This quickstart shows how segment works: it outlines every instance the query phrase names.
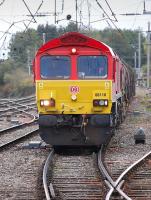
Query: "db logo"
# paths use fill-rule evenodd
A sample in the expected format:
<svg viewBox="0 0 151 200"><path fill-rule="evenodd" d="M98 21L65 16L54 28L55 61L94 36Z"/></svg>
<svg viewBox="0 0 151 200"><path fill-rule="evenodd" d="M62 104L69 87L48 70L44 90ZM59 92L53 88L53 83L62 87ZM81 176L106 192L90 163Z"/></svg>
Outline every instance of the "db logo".
<svg viewBox="0 0 151 200"><path fill-rule="evenodd" d="M70 92L76 94L74 93L79 93L79 89L80 90L78 86L71 86L70 88Z"/></svg>

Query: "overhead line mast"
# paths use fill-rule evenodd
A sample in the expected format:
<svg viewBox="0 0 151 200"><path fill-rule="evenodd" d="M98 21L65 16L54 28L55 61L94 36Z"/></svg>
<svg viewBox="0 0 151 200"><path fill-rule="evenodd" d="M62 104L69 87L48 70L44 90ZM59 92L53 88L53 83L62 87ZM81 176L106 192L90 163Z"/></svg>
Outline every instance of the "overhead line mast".
<svg viewBox="0 0 151 200"><path fill-rule="evenodd" d="M147 11L146 8L145 0L144 1L144 7L143 14L151 14L151 11Z"/></svg>
<svg viewBox="0 0 151 200"><path fill-rule="evenodd" d="M78 9L77 0L75 0L76 6L76 28L78 32L78 18L77 20Z"/></svg>
<svg viewBox="0 0 151 200"><path fill-rule="evenodd" d="M87 0L88 12L88 27L90 31L90 23L91 13L90 9L91 3L90 5L89 0Z"/></svg>
<svg viewBox="0 0 151 200"><path fill-rule="evenodd" d="M126 16L139 15L146 15L151 14L151 11L147 11L146 8L145 0L144 0L143 7L143 13L123 13L119 15L123 15Z"/></svg>
<svg viewBox="0 0 151 200"><path fill-rule="evenodd" d="M57 20L56 19L57 15L56 10L56 0L55 1L55 12L54 13L55 23L56 25Z"/></svg>
<svg viewBox="0 0 151 200"><path fill-rule="evenodd" d="M151 33L150 26L150 22L148 22L148 26L147 41L147 88L151 87L150 86L150 51L151 39L150 34L151 36L150 31Z"/></svg>

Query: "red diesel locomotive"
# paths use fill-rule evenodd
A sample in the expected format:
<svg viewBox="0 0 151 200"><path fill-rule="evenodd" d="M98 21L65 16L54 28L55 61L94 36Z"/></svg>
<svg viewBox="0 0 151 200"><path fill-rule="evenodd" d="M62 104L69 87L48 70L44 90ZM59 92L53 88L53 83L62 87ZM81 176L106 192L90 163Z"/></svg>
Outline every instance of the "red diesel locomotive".
<svg viewBox="0 0 151 200"><path fill-rule="evenodd" d="M72 145L97 146L107 142L110 137L111 137L113 128L120 124L125 116L127 107L131 99L135 93L135 86L134 73L131 67L121 61L121 60L117 55L108 45L77 32L70 32L48 42L40 47L35 57L33 66L36 86L36 98L39 115L39 128L41 137L45 142L55 146Z"/></svg>

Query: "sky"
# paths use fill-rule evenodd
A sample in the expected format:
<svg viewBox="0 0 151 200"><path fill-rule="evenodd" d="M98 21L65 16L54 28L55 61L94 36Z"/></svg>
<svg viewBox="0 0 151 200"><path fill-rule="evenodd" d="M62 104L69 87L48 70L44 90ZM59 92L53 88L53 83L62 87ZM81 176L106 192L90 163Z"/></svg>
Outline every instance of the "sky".
<svg viewBox="0 0 151 200"><path fill-rule="evenodd" d="M55 9L55 0L0 0L0 58L5 56L4 54L7 50L9 43L9 41L13 34L18 31L24 31L28 25L29 28L36 28L40 24L55 24L58 26L65 26L70 22L66 20L66 16L70 14L73 17L71 18L74 22L76 19L76 13L75 4L76 0L56 0L56 11L57 13L56 20L59 23L55 23L55 19L54 15ZM151 21L151 0L145 0L145 4L146 12L149 12L149 14L143 14L144 6L144 0L77 0L78 9L77 10L77 20L79 25L87 29L88 27L99 29L103 29L107 27L126 29L134 30L140 28L143 32L147 31L148 27L148 22ZM32 19L30 12L34 15L39 7L38 14L46 14L47 16L36 17L36 16ZM128 14L131 13L138 13L142 15L122 15L124 14ZM96 3L99 2L100 6ZM28 8L24 5L27 4Z"/></svg>

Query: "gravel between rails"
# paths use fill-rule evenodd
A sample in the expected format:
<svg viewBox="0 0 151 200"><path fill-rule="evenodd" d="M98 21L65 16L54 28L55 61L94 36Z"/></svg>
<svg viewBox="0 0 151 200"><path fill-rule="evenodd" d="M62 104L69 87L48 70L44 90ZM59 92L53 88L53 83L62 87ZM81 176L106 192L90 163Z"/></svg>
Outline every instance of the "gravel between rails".
<svg viewBox="0 0 151 200"><path fill-rule="evenodd" d="M132 120L130 116L129 116L116 132L114 137L112 138L107 150L105 160L106 164L111 172L113 171L113 176L115 181L121 169L121 172L129 166L139 159L151 149L151 121L150 117L143 116L141 115L139 120L137 116L135 119L137 121L133 124L132 125ZM145 131L146 137L146 144L139 144L135 145L134 136L135 132L141 127L143 127ZM141 121L144 120L143 122Z"/></svg>
<svg viewBox="0 0 151 200"><path fill-rule="evenodd" d="M147 160L142 163L143 164L139 166L128 175L124 184L123 190L131 199L136 200L150 200L151 198L151 157L150 159L148 158Z"/></svg>
<svg viewBox="0 0 151 200"><path fill-rule="evenodd" d="M37 124L32 124L34 125L28 125L21 127L23 128L19 128L6 132L5 132L1 134L0 135L0 146L3 145L3 144L15 139L24 135L28 132L35 130L39 127L38 126Z"/></svg>
<svg viewBox="0 0 151 200"><path fill-rule="evenodd" d="M13 123L7 121L6 118L7 117L1 117L0 120L0 130L1 130L5 129L14 125L15 124L11 124Z"/></svg>
<svg viewBox="0 0 151 200"><path fill-rule="evenodd" d="M36 105L35 99L32 95L31 97L27 97L22 99L8 99L2 100L6 103L0 103L0 130L13 126L13 125L22 123L26 122L30 122L33 118L33 116L34 116L38 117Z"/></svg>
<svg viewBox="0 0 151 200"><path fill-rule="evenodd" d="M100 176L100 174L97 166L97 162L96 155L91 153L89 154L80 153L79 155L74 153L76 155L60 155L56 154L54 157L54 161L53 163L51 179L50 179L53 185L56 195L56 200L62 200L60 199L69 200L74 200L78 199L85 200L102 200L104 199L104 195L106 191L105 186L103 180Z"/></svg>
<svg viewBox="0 0 151 200"><path fill-rule="evenodd" d="M2 117L1 115L0 117L0 131L7 128L11 127L15 125L19 125L19 124L31 122L33 120L34 116L36 117L38 116L36 112L36 111L35 111L31 113L30 111L31 116L28 115L24 113L12 114L9 113L9 116L11 117L7 117L7 115Z"/></svg>
<svg viewBox="0 0 151 200"><path fill-rule="evenodd" d="M0 153L0 161L1 159L0 166L0 199L5 200L41 200L45 199L42 184L42 170L44 162L47 157L50 150L48 149L26 149L22 148L24 143L25 144L32 140L41 141L40 137L37 134L29 139L10 148L6 149L1 152Z"/></svg>
<svg viewBox="0 0 151 200"><path fill-rule="evenodd" d="M41 149L31 149L23 148L24 144L32 140L41 141L41 139L38 134L34 134L21 142L15 145L10 145L12 146L6 147L0 151L0 161L1 159L0 166L0 200L40 200L45 199L42 183L42 175L43 165L46 158L50 150L45 148ZM29 125L28 123L26 126L6 132L0 135L0 147L4 143L26 134L27 133L38 128L38 124ZM18 123L31 121L30 117L23 113L13 113L13 116L9 111L8 113L10 116L10 121L7 121L7 117L1 117L0 125L0 129L4 129L10 127L14 125L13 121ZM35 115L36 111L34 108L34 110L29 108L30 112Z"/></svg>

